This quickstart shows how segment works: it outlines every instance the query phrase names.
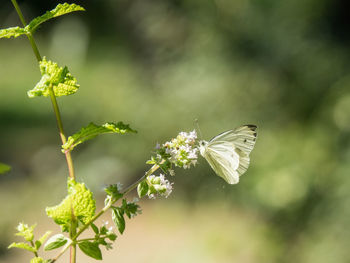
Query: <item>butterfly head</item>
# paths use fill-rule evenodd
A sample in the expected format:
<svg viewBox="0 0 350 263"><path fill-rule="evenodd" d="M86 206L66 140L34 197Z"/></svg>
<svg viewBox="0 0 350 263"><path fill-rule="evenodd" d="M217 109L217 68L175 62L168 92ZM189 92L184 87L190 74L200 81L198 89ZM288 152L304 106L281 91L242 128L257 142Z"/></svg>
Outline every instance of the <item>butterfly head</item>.
<svg viewBox="0 0 350 263"><path fill-rule="evenodd" d="M204 152L205 153L208 142L204 140L200 140L202 141L199 141L199 150L202 156L204 156Z"/></svg>

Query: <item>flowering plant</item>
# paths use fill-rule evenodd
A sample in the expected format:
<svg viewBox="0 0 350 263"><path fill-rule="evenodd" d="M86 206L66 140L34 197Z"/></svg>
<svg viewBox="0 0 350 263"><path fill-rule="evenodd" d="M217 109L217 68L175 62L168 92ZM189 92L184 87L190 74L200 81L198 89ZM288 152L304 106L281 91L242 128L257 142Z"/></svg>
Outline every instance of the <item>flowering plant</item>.
<svg viewBox="0 0 350 263"><path fill-rule="evenodd" d="M50 97L56 119L60 138L62 143L60 151L65 155L68 169L67 188L67 195L58 205L46 208L46 214L61 228L61 232L51 236L52 231L48 231L36 240L34 233L35 225L29 226L23 223L18 224L16 236L22 236L25 242L14 242L8 247L24 249L34 254L31 263L52 263L57 261L66 251L70 250L70 263L76 263L76 252L77 248L87 255L98 260L102 259L101 245L110 250L113 243L117 238L117 232L122 235L126 227L125 217L131 218L142 212L136 198L129 202L125 195L137 188L138 198L147 196L153 200L157 196L169 197L173 189L173 184L167 179L168 175L175 176L174 167L188 169L196 165L199 151L196 131L186 132L180 132L176 137L161 145L157 144L154 155L147 162L151 167L138 181L123 189L120 182L105 188L106 197L104 201L104 207L96 213L96 202L92 193L85 184L76 181L71 153L77 146L99 135L110 133L122 135L136 133L129 125L122 122L110 122L100 125L91 123L81 129L71 136L67 137L64 131L60 112L56 97L70 95L76 93L80 87L75 77L71 74L66 66L62 67L40 55L39 50L34 39L33 34L39 25L53 18L76 11L85 11L80 5L66 3L57 5L54 9L34 19L27 25L16 0L11 0L24 27L13 27L0 30L0 38L14 38L24 35L28 38L38 62L41 78L32 90L27 92L29 98ZM117 230L110 227L105 223L100 226L95 225L95 221L107 211L111 211L111 217ZM46 259L39 255L39 249L43 247L45 251L61 249L54 257ZM95 235L87 238L81 238L81 234L90 228ZM0 172L9 171L9 167L0 163ZM162 170L158 175L154 174L158 169Z"/></svg>

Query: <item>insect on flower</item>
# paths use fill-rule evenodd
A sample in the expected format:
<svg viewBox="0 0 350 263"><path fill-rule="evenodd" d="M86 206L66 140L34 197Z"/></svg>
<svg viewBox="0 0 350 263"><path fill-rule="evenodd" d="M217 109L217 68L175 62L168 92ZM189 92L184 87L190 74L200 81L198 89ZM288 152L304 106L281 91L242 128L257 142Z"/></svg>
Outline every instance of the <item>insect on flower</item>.
<svg viewBox="0 0 350 263"><path fill-rule="evenodd" d="M228 184L236 184L239 182L239 178L248 168L250 161L249 155L254 147L256 141L257 133L256 131L257 127L256 125L244 125L233 130L229 130L218 135L213 138L208 142L203 140L199 142L199 150L201 154L207 161L217 175L223 178Z"/></svg>

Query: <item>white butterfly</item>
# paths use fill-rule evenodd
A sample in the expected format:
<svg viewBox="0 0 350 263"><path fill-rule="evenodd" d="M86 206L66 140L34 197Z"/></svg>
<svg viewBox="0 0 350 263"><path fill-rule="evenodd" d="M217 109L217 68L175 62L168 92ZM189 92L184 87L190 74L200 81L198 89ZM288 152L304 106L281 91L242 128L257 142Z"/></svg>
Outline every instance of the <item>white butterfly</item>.
<svg viewBox="0 0 350 263"><path fill-rule="evenodd" d="M223 178L228 184L236 184L239 182L239 178L248 168L250 160L249 155L254 147L257 135L257 126L253 125L244 125L233 130L229 130L218 135L213 138L208 142L203 140L199 142L199 149L202 156L206 159L217 175Z"/></svg>

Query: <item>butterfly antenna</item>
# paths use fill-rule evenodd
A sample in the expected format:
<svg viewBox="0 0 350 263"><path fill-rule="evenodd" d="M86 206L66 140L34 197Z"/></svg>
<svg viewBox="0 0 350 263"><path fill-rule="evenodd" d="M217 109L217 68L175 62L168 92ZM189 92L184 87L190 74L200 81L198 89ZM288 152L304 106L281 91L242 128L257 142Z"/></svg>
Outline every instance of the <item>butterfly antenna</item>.
<svg viewBox="0 0 350 263"><path fill-rule="evenodd" d="M196 128L194 129L198 130L199 135L201 140L203 140L203 137L201 131L199 127L199 124L198 119L195 119L194 122L194 124Z"/></svg>

